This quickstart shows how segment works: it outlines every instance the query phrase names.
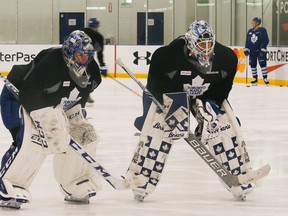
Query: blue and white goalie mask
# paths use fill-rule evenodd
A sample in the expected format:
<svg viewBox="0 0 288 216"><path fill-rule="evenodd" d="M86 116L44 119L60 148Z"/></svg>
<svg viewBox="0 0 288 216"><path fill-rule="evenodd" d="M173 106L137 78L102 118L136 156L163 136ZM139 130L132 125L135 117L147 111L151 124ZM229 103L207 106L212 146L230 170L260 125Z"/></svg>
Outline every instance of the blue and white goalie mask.
<svg viewBox="0 0 288 216"><path fill-rule="evenodd" d="M68 38L65 40L62 46L63 57L69 69L69 74L72 79L76 84L82 88L85 88L88 84L89 78L90 80L90 75L86 70L87 65L88 65L93 58L94 56L94 49L93 47L91 38L86 34L83 31L77 30L69 34Z"/></svg>
<svg viewBox="0 0 288 216"><path fill-rule="evenodd" d="M211 61L211 57L212 57L215 44L215 36L212 29L206 21L200 20L196 20L190 25L188 30L185 36L187 47L190 51L190 55L194 56L202 66L207 67L210 65Z"/></svg>

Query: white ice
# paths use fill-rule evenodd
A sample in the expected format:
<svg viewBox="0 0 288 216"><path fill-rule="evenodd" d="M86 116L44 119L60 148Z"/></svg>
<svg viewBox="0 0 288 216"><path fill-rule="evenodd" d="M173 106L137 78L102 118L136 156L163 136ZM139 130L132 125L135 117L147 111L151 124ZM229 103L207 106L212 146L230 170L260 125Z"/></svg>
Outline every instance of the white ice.
<svg viewBox="0 0 288 216"><path fill-rule="evenodd" d="M91 199L89 205L72 205L64 202L63 197L54 178L52 164L53 156L48 156L30 188L33 197L31 203L22 205L21 210L0 209L1 216L92 216L128 216L132 215L139 216L174 216L187 215L246 216L250 215L265 216L288 215L288 87L263 86L251 87L235 83L229 98L236 114L241 120L243 132L252 163L252 167L257 168L269 162L272 169L270 174L261 181L259 187L249 194L245 202L235 201L230 193L223 188L216 175L194 151L194 150L183 141L177 141L172 149L160 183L154 193L150 194L142 204L133 200L133 195L131 191L116 191L99 176L102 185L102 191L98 192L96 197ZM98 144L96 160L117 177L125 174L137 143L138 137L134 136L137 131L133 125L134 119L142 113L141 98L110 78L105 78L99 88L94 91L92 96L95 101L94 105L87 108L90 120L97 130L100 140ZM1 123L1 136L0 155L2 156L12 142L9 133ZM117 79L140 94L141 90L132 79ZM139 80L145 84L145 79L140 79Z"/></svg>

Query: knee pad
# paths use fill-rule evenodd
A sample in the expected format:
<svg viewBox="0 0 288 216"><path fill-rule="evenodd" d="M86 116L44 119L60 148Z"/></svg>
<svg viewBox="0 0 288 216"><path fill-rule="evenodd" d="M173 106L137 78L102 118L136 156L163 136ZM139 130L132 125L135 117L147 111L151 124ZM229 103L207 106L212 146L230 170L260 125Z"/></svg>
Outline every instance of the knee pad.
<svg viewBox="0 0 288 216"><path fill-rule="evenodd" d="M21 120L22 121L20 130L17 139L17 145L10 148L4 156L2 160L2 164L0 174L1 183L0 191L0 195L4 197L9 198L26 199L28 202L31 198L29 190L28 190L38 171L42 165L47 155L47 153L40 143L35 141L34 143L32 137L37 134L38 134L36 129L29 115L23 109Z"/></svg>

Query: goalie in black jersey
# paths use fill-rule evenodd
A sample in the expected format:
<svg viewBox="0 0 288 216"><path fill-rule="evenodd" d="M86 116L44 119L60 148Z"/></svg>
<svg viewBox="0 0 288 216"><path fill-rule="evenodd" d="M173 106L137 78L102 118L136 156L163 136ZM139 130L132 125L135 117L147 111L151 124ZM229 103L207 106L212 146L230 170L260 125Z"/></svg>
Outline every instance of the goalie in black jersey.
<svg viewBox="0 0 288 216"><path fill-rule="evenodd" d="M20 208L20 204L29 202L31 198L29 187L47 155L54 154L54 171L56 179L67 201L75 201L88 203L90 197L95 195L100 183L96 181L90 167L79 158L75 152L68 147L71 138L80 144L89 153L94 157L96 152L97 135L91 124L85 119L83 109L89 95L101 82L99 67L94 59L94 48L90 37L82 31L77 30L71 33L60 48L50 48L41 51L29 65L14 65L7 78L19 91L19 95L13 95L5 85L1 95L1 111L3 123L11 133L14 141L10 148L2 157L0 180L0 206Z"/></svg>
<svg viewBox="0 0 288 216"><path fill-rule="evenodd" d="M227 106L227 99L232 88L233 80L237 70L238 59L233 50L215 41L215 36L212 29L206 21L200 20L196 20L190 26L185 35L179 37L166 46L160 47L153 53L147 80L147 88L158 101L167 107L165 99L167 95L170 97L168 101L175 100L178 96L171 99L169 93L177 93L185 92L189 98L189 109L197 120L198 124L195 130L195 135L199 138L226 169L234 175L238 175L249 172L250 168L248 155L245 148L239 128L239 124L235 124L236 117L227 116L228 111L232 114L231 108ZM164 154L162 149L172 146L175 137L180 137L179 132L179 128L185 128L185 123L177 126L172 130L166 126L172 122L166 119L173 119L173 123L178 122L179 119L183 120L183 113L169 116L163 114L159 114L156 109L151 108L153 104L151 99L148 95L144 93L143 98L143 116L139 117L135 120L135 125L141 132L140 140L134 156L129 168L128 172L146 175L149 179L144 187L140 187L134 190L135 198L141 201L150 193L154 191L157 184L160 179L169 150ZM237 198L244 199L247 193L253 189L254 183L251 183L235 187L222 182L227 189ZM161 158L157 156L152 160L150 155L160 155L161 151ZM175 128L178 134L175 135ZM226 108L222 105L226 103ZM169 131L168 136L165 131Z"/></svg>

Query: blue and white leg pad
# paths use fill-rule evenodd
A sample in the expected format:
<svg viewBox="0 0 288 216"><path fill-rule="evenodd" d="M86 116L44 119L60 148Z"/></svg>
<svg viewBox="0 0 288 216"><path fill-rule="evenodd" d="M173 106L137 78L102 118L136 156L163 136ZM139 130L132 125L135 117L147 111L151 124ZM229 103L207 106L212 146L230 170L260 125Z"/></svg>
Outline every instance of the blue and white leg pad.
<svg viewBox="0 0 288 216"><path fill-rule="evenodd" d="M159 181L173 143L175 139L183 138L188 135L189 127L189 115L188 102L186 93L171 93L163 95L164 103L164 112L161 113L157 112L157 107L153 102L151 105L147 114L134 155L127 172L126 178L129 178L132 172L135 176L142 174L147 178L146 184L142 187L134 189L147 194L154 191Z"/></svg>
<svg viewBox="0 0 288 216"><path fill-rule="evenodd" d="M212 136L205 130L206 126L204 121L204 124L201 141L207 144L210 150L223 165L230 173L236 176L240 174L244 174L249 172L251 170L250 161L245 145L245 143L241 136L237 135L239 134L239 129L234 127L228 114L224 107L221 108L226 112L218 117L219 121L219 136ZM246 185L242 185L237 187L232 187L222 182L226 189L228 189L233 195L238 196L242 196L252 191L252 190L256 183L251 183ZM228 111L231 113L231 110Z"/></svg>

